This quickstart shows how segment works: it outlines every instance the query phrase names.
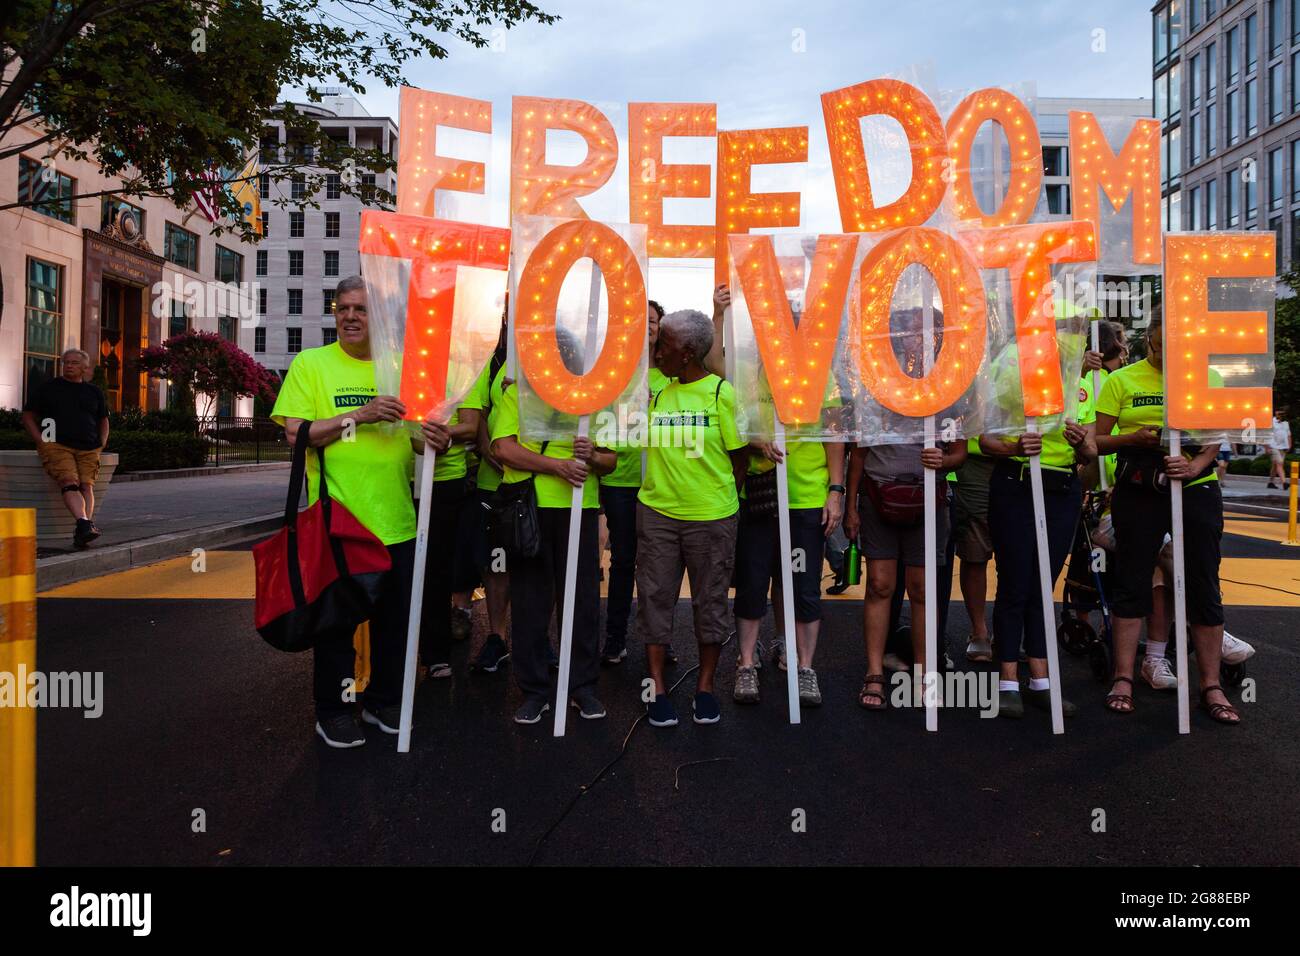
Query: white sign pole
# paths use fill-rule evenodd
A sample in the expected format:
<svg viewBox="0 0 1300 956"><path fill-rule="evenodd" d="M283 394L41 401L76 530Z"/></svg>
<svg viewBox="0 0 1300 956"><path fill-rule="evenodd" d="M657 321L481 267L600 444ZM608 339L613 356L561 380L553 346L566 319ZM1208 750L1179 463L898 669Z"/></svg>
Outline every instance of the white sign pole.
<svg viewBox="0 0 1300 956"><path fill-rule="evenodd" d="M1048 669L1050 709L1053 734L1064 734L1064 727L1054 601L1043 484L1041 458L1039 454L1029 456L1032 501L1034 514L1043 621ZM1026 432L1033 434L1039 433L1033 417L1026 417Z"/></svg>
<svg viewBox="0 0 1300 956"><path fill-rule="evenodd" d="M1099 319L1093 319L1091 323L1091 347L1093 351L1100 351ZM1098 456L1098 462L1100 489L1104 492L1108 490L1108 480L1106 472L1105 460L1103 456ZM1093 396L1094 407L1100 398L1101 382L1100 370L1092 370Z"/></svg>
<svg viewBox="0 0 1300 956"><path fill-rule="evenodd" d="M924 699L926 730L932 732L938 731L938 689L940 673L937 669L938 640L937 635L937 554L936 471L929 468L923 468L925 565L924 574L925 600L924 606L925 648ZM930 375L934 362L933 291L931 277L927 274L923 280L923 365L926 376ZM929 448L936 447L935 418L931 415L924 419L924 447ZM896 582L896 587L905 587L905 582Z"/></svg>
<svg viewBox="0 0 1300 956"><path fill-rule="evenodd" d="M1183 501L1183 486L1181 481L1170 479L1171 531L1173 551L1176 656L1178 709L1178 734L1190 734L1186 606ZM1181 435L1179 429L1170 429L1170 456L1181 455Z"/></svg>
<svg viewBox="0 0 1300 956"><path fill-rule="evenodd" d="M790 724L800 724L801 718L798 684L798 662L792 574L792 546L790 524L787 460L788 450L783 422L776 416L774 433L776 446L782 451L782 461L777 464L778 515L783 603L783 621L787 669L787 681ZM806 554L804 560L811 560Z"/></svg>
<svg viewBox="0 0 1300 956"><path fill-rule="evenodd" d="M400 754L409 752L412 723L413 701L417 665L428 542L436 453L426 441L423 458L420 485L417 530L411 591L397 750Z"/></svg>
<svg viewBox="0 0 1300 956"><path fill-rule="evenodd" d="M564 737L566 728L572 651L573 621L576 591L578 586L576 578L581 537L581 532L585 485L572 488L561 622L559 667L553 736ZM598 334L599 298L602 280L599 268L593 260L592 265L587 331L582 361L586 372L594 363L594 352ZM583 415L578 420L577 437L587 438L589 434L589 416Z"/></svg>

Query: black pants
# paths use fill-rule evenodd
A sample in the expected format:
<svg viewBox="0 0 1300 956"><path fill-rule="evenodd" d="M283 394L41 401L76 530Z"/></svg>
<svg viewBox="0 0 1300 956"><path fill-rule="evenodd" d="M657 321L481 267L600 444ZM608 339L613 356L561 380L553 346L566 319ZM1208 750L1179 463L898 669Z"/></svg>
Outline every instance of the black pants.
<svg viewBox="0 0 1300 956"><path fill-rule="evenodd" d="M1140 618L1150 614L1153 606L1152 583L1155 568L1165 535L1171 532L1171 495L1149 491L1129 484L1117 484L1111 502L1116 545L1113 563L1115 586L1111 604L1112 613L1119 617ZM1223 507L1219 481L1210 481L1183 490L1185 588L1188 623L1199 625L1221 625L1224 621L1219 578L1223 524Z"/></svg>
<svg viewBox="0 0 1300 956"><path fill-rule="evenodd" d="M466 479L459 478L433 482L430 518L429 543L425 569L420 635L420 658L426 666L450 663L450 604L454 586L453 576L460 539L460 524L467 500Z"/></svg>
<svg viewBox="0 0 1300 956"><path fill-rule="evenodd" d="M458 510L456 538L451 576L451 585L453 593L471 592L482 584L480 570L481 566L477 560L477 537L481 521L474 482L467 477L463 482L464 493Z"/></svg>
<svg viewBox="0 0 1300 956"><path fill-rule="evenodd" d="M609 580L607 589L606 634L617 641L625 642L627 633L634 585L637 548L636 507L639 488L631 487L601 486L600 499L606 519L611 556Z"/></svg>
<svg viewBox="0 0 1300 956"><path fill-rule="evenodd" d="M952 570L955 559L956 537L951 531L955 523L953 498L948 496L948 529L943 560L936 568L936 593L934 600L937 611L936 633L939 656L938 667L942 668L943 654L947 647L946 629L952 588ZM913 662L913 652L910 636L900 640L897 636L902 624L902 607L906 594L906 563L901 557L897 564L895 589L891 599L891 614L886 649L908 663Z"/></svg>
<svg viewBox="0 0 1300 956"><path fill-rule="evenodd" d="M529 559L507 556L512 614L512 670L524 697L550 696L551 679L547 658L549 628L553 613L558 620L567 585L575 588L570 691L595 683L599 675L599 537L597 509L583 509L579 533L579 551L575 582L570 585L565 580L570 508L538 508L541 544L538 555Z"/></svg>
<svg viewBox="0 0 1300 956"><path fill-rule="evenodd" d="M393 566L384 576L378 601L370 625L370 679L361 701L371 712L400 702L411 591L414 551L414 539L387 546ZM351 710L354 705L343 696L350 688L355 669L354 631L335 633L317 642L313 652L313 680L317 716L324 717Z"/></svg>
<svg viewBox="0 0 1300 956"><path fill-rule="evenodd" d="M756 517L750 514L746 503L742 502L736 543L734 611L738 619L759 620L764 616L768 602L769 586L781 587L780 533L777 516ZM821 581L825 547L825 538L822 523L823 508L791 509L789 513L792 550L803 550L803 570L792 572L795 622L808 623L821 620ZM783 630L783 621L776 621L777 632Z"/></svg>
<svg viewBox="0 0 1300 956"><path fill-rule="evenodd" d="M1025 653L1028 657L1042 659L1047 657L1047 641L1056 637L1045 632L1039 571L1036 529L1028 467L1016 462L1002 461L996 467L990 483L989 523L997 572L997 584L993 618L993 628L998 659L1001 663L1018 663L1023 638ZM1049 571L1053 587L1070 552L1081 510L1081 488L1077 476L1072 476L1068 485L1058 490L1043 489L1048 542Z"/></svg>

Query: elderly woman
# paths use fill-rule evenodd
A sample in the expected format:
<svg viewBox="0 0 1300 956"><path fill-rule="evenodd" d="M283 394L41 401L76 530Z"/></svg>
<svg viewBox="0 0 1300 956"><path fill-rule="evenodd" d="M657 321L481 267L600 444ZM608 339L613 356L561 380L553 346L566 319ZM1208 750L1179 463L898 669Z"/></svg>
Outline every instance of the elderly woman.
<svg viewBox="0 0 1300 956"><path fill-rule="evenodd" d="M655 727L675 726L679 720L666 691L663 674L683 572L689 576L700 661L692 717L697 724L718 723L721 711L714 693L714 678L721 646L729 633L727 595L734 566L739 504L738 489L748 465L748 443L739 436L735 414L735 393L731 385L705 368L704 361L714 346L714 324L701 311L687 310L670 313L661 321L654 362L669 382L651 399L646 471L638 497L638 551L636 586L639 597L639 626L647 646L647 659L656 697L648 706L648 721Z"/></svg>
<svg viewBox="0 0 1300 956"><path fill-rule="evenodd" d="M1153 612L1152 581L1165 536L1171 532L1170 480L1182 481L1187 614L1200 674L1202 704L1213 721L1234 725L1242 719L1219 684L1224 619L1219 578L1223 516L1222 497L1214 464L1220 442L1213 440L1200 447L1184 445L1182 456L1167 455L1162 439L1165 393L1161 318L1155 317L1146 331L1147 358L1114 371L1108 376L1097 400L1096 443L1100 454L1119 453L1111 504L1115 542L1111 604L1113 617L1114 673L1105 706L1115 714L1133 713L1133 671L1142 620ZM1148 634L1149 640L1165 636Z"/></svg>
<svg viewBox="0 0 1300 956"><path fill-rule="evenodd" d="M540 442L521 439L517 384L510 384L504 391L490 423L491 455L503 465L502 488L529 480L535 484L541 546L535 556L507 555L512 623L511 661L523 701L513 719L519 724L536 724L549 708L551 678L548 663L550 621L567 587L575 591L569 702L586 720L605 718L607 712L595 692L599 673L599 592L598 477L614 470L615 452L595 446L589 438ZM572 488L583 488L575 581L565 581ZM568 367L577 372L579 347L572 336L559 329L560 347Z"/></svg>

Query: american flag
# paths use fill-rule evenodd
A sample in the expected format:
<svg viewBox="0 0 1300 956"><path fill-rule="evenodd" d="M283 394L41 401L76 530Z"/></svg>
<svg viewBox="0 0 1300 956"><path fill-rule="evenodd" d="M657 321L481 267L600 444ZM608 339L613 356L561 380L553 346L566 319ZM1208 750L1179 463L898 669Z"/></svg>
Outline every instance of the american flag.
<svg viewBox="0 0 1300 956"><path fill-rule="evenodd" d="M194 191L193 199L198 209L210 222L217 223L221 217L220 206L220 173L214 165L208 164L197 176L208 185L201 186Z"/></svg>

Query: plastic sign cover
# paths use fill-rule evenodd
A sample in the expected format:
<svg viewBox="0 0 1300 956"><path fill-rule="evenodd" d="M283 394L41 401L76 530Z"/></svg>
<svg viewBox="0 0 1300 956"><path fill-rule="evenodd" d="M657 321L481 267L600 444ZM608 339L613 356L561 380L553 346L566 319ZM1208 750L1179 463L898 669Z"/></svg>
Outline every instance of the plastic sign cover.
<svg viewBox="0 0 1300 956"><path fill-rule="evenodd" d="M407 405L407 420L420 421L431 415L444 423L468 393L499 342L511 234L505 229L369 210L362 211L359 251L367 288L371 349L379 393L396 395Z"/></svg>

